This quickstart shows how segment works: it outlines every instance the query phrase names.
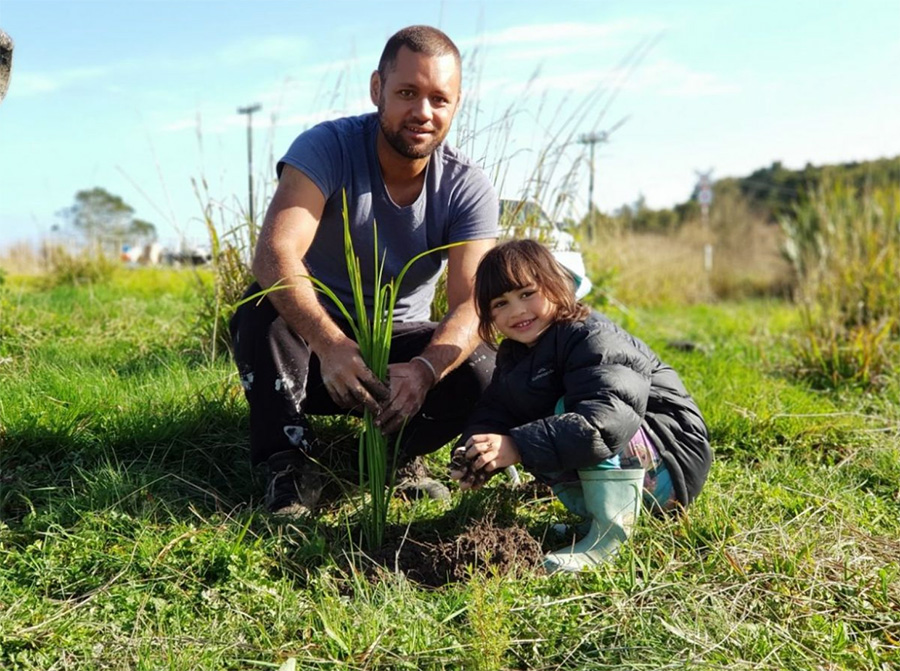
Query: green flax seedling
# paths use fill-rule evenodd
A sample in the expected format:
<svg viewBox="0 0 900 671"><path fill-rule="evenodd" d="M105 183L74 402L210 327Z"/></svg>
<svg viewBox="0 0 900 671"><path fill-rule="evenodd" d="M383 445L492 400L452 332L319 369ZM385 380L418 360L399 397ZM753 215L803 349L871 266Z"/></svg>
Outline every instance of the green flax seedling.
<svg viewBox="0 0 900 671"><path fill-rule="evenodd" d="M396 278L385 279L383 274L385 260L383 252L380 258L376 225L374 232L374 284L372 313L370 318L366 309L359 258L355 253L350 232L347 198L343 193L343 214L345 258L353 297L355 318L330 288L316 278L307 277L319 291L332 300L348 323L358 344L364 362L382 382L388 382L388 364L392 334L394 309L400 286L407 271L416 261L425 256L463 243L453 243L428 250L410 259L404 266ZM397 435L393 449L389 450L388 439L375 424L375 415L368 409L364 409L363 428L359 438L360 483L365 492L367 484L368 501L363 496L362 517L362 531L366 544L370 549L380 547L383 542L389 504L395 485L396 461L403 429ZM392 455L389 469L388 458L389 451Z"/></svg>
<svg viewBox="0 0 900 671"><path fill-rule="evenodd" d="M436 247L416 255L405 264L396 278L384 279L384 252L379 259L377 225L374 230L374 287L371 319L366 309L360 263L353 246L350 230L347 200L345 191L343 197L343 214L345 259L353 298L355 318L332 290L317 278L305 276L317 290L327 296L336 306L349 325L360 350L364 362L382 382L388 383L388 364L393 327L394 308L402 280L411 266L426 255L463 244L459 242ZM375 415L368 409L364 409L363 428L359 438L360 486L364 490L361 525L365 542L369 549L380 547L383 542L389 503L394 491L396 464L403 429L397 434L392 451L388 445L388 439L375 424ZM285 289L291 286L280 281L271 287L246 298L237 304L259 299L270 291ZM388 453L392 455L389 468Z"/></svg>

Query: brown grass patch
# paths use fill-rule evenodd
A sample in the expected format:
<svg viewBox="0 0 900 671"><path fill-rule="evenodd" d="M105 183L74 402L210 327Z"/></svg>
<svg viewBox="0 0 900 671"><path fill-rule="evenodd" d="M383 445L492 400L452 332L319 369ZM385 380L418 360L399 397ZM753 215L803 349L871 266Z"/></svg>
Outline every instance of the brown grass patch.
<svg viewBox="0 0 900 671"><path fill-rule="evenodd" d="M689 223L670 233L638 233L626 231L606 236L585 250L586 261L593 276L613 275L611 292L616 300L626 305L694 304L726 299L739 299L757 296L784 296L790 294L791 278L790 268L780 253L781 234L778 227L759 220L744 219L728 223L713 217L707 227L698 221ZM712 245L712 269L706 270L706 244Z"/></svg>

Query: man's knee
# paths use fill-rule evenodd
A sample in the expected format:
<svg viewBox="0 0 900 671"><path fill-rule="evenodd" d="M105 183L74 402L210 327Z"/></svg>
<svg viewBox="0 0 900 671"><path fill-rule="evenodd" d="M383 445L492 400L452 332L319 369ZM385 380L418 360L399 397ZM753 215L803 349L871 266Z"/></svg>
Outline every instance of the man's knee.
<svg viewBox="0 0 900 671"><path fill-rule="evenodd" d="M239 365L253 358L257 343L261 336L265 337L272 323L279 316L268 300L246 300L260 291L260 286L254 282L245 292L241 300L247 301L237 307L229 322L229 328L234 356Z"/></svg>
<svg viewBox="0 0 900 671"><path fill-rule="evenodd" d="M440 405L445 406L444 412L467 417L490 382L494 370L495 360L495 351L481 344L460 366L444 378L430 394Z"/></svg>
<svg viewBox="0 0 900 671"><path fill-rule="evenodd" d="M468 370L469 374L478 386L478 396L486 389L492 378L495 366L496 355L496 351L486 345L482 342L468 358L461 367Z"/></svg>

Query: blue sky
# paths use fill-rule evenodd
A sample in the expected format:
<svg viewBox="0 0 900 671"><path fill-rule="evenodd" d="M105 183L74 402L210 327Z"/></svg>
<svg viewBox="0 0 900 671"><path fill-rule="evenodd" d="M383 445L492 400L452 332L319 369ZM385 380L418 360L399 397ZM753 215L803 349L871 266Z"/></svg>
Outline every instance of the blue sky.
<svg viewBox="0 0 900 671"><path fill-rule="evenodd" d="M273 166L299 131L324 118L369 111L368 79L387 37L405 24L426 23L442 27L463 51L466 105L449 139L490 169L503 197L518 197L539 179L546 182L538 197L559 216L582 216L588 207L588 165L582 134L606 130L625 120L596 151L594 202L608 211L643 194L652 207L668 206L688 198L699 170L713 170L713 177L740 176L779 159L790 167L900 155L900 0L817 0L669 2L530 0L356 1L80 0L0 0L0 25L16 42L12 83L0 111L0 245L46 235L78 190L101 186L125 199L141 218L155 223L164 243L204 241L203 213L191 181L207 184L200 197L226 216L247 206L246 116L236 114L237 107L259 102L263 110L254 116L254 172L257 194L272 194Z"/></svg>

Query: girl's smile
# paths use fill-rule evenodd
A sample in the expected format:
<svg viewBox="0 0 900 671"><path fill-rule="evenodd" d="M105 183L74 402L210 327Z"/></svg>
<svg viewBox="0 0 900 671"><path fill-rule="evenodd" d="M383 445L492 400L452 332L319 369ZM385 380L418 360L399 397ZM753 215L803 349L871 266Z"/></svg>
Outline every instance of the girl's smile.
<svg viewBox="0 0 900 671"><path fill-rule="evenodd" d="M497 330L505 337L529 346L533 346L541 334L553 323L556 312L556 306L547 300L535 283L511 290L493 299L490 304L492 321Z"/></svg>

